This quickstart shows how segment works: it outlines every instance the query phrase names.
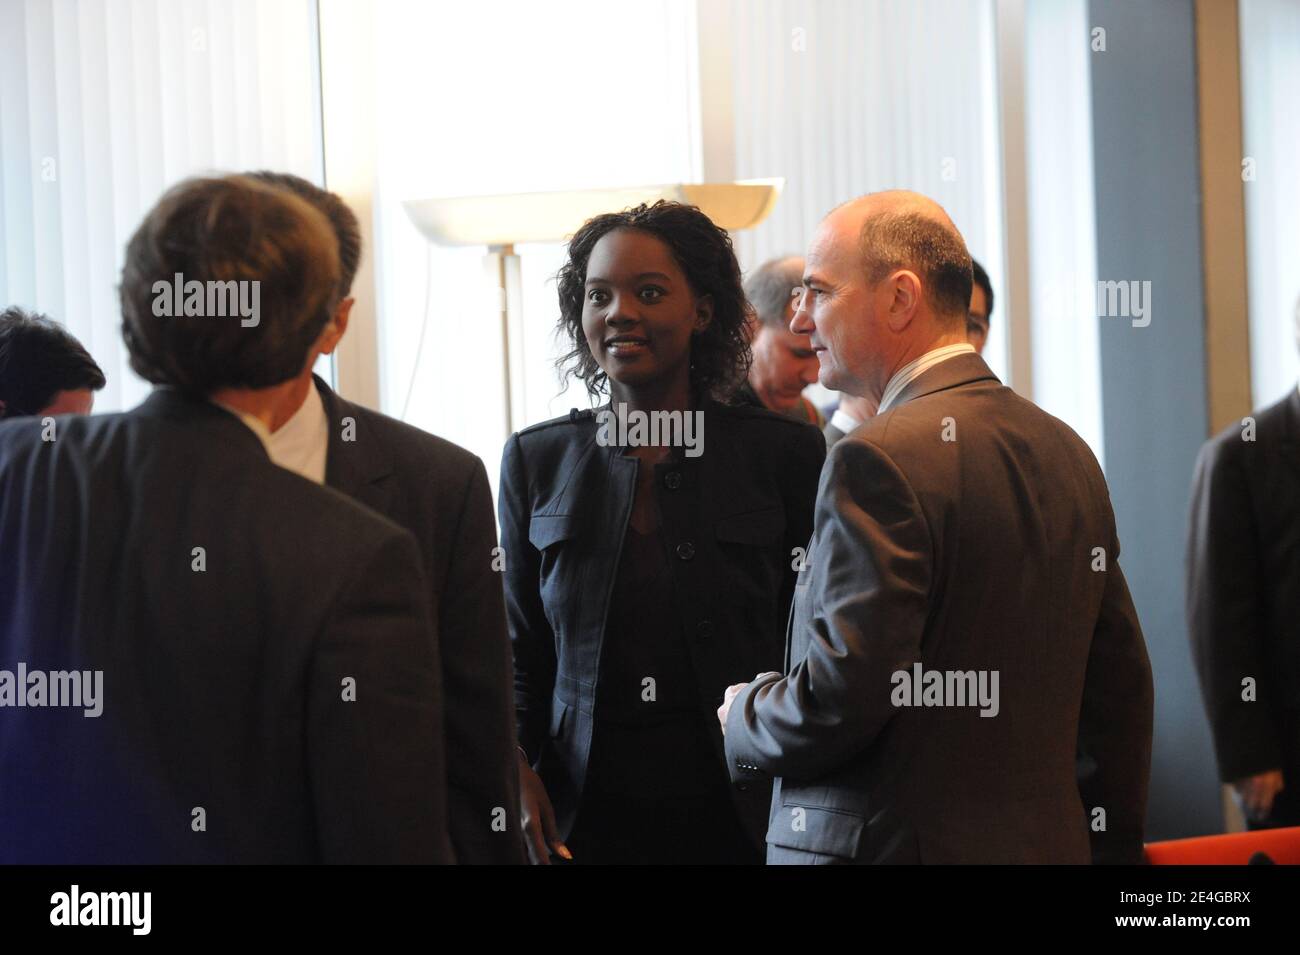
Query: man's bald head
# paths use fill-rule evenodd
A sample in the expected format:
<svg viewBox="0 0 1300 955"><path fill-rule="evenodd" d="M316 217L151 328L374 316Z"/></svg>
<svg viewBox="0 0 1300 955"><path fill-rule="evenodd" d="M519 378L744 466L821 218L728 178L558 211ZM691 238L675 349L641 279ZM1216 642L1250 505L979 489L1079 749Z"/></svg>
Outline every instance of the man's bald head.
<svg viewBox="0 0 1300 955"><path fill-rule="evenodd" d="M807 251L803 287L790 327L791 333L807 335L819 362L819 377L825 387L879 400L891 376L908 363L937 348L966 341L966 324L972 285L971 261L960 234L941 207L928 198L910 192L887 192L860 197L833 210L818 227Z"/></svg>
<svg viewBox="0 0 1300 955"><path fill-rule="evenodd" d="M965 325L973 284L971 259L960 232L942 207L931 199L915 192L896 190L866 195L842 204L827 216L828 225L833 219L836 230L855 232L868 284L874 285L900 269L914 272L920 280L929 306L944 324Z"/></svg>

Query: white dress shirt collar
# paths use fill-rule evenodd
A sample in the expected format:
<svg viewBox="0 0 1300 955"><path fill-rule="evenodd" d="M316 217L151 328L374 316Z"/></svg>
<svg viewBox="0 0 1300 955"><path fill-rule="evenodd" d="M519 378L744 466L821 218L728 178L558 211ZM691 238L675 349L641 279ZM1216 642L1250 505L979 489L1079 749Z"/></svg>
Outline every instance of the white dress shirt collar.
<svg viewBox="0 0 1300 955"><path fill-rule="evenodd" d="M883 393L877 414L882 414L891 409L906 387L931 368L951 358L968 353L975 354L976 350L971 344L964 342L933 349L899 369L889 381Z"/></svg>
<svg viewBox="0 0 1300 955"><path fill-rule="evenodd" d="M850 433L863 424L863 423L843 409L842 407L837 407L834 412L830 421L830 425L846 435Z"/></svg>
<svg viewBox="0 0 1300 955"><path fill-rule="evenodd" d="M306 397L299 409L278 429L269 435L268 452L273 462L318 484L324 484L328 449L328 419L319 393L313 381L309 387Z"/></svg>

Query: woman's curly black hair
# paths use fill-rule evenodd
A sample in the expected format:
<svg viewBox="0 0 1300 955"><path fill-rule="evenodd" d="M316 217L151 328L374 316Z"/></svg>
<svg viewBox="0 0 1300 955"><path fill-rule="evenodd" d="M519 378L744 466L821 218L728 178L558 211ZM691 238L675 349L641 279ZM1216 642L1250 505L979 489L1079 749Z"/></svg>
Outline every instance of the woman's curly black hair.
<svg viewBox="0 0 1300 955"><path fill-rule="evenodd" d="M608 393L608 378L591 353L581 324L588 259L598 240L616 229L634 229L655 236L666 244L696 296L710 295L713 308L710 324L692 337L690 375L692 389L698 397L726 398L745 380L752 359L745 322L751 310L743 290L741 273L729 234L694 206L663 200L619 212L599 215L587 221L569 240L567 262L556 276L560 309L557 336L566 337L571 349L556 362L566 383L572 376L582 380L593 399Z"/></svg>

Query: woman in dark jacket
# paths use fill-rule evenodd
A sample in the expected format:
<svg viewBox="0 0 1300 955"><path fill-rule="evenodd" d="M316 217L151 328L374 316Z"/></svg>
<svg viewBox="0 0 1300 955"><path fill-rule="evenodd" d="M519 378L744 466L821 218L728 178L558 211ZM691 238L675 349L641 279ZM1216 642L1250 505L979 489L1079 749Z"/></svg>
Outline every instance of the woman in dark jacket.
<svg viewBox="0 0 1300 955"><path fill-rule="evenodd" d="M731 407L716 400L744 379L749 360L741 275L727 234L695 208L663 201L588 221L573 237L558 282L562 329L573 349L562 361L595 398L608 393L611 404L534 426L512 436L505 449L499 490L508 615L514 652L523 823L532 861L546 863L551 853L583 863L699 863L760 862L771 786L729 783L715 711L727 686L782 667L786 622L799 550L807 545L825 444L817 429L760 409Z"/></svg>

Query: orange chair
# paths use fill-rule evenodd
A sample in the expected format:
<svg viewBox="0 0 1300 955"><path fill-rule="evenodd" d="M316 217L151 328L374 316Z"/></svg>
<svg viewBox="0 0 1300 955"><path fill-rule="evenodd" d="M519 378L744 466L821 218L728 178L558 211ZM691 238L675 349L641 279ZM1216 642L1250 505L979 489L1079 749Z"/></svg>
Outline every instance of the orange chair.
<svg viewBox="0 0 1300 955"><path fill-rule="evenodd" d="M1146 860L1153 865L1245 865L1255 853L1264 852L1275 864L1300 865L1300 827L1283 828L1181 839L1146 844L1145 850Z"/></svg>

